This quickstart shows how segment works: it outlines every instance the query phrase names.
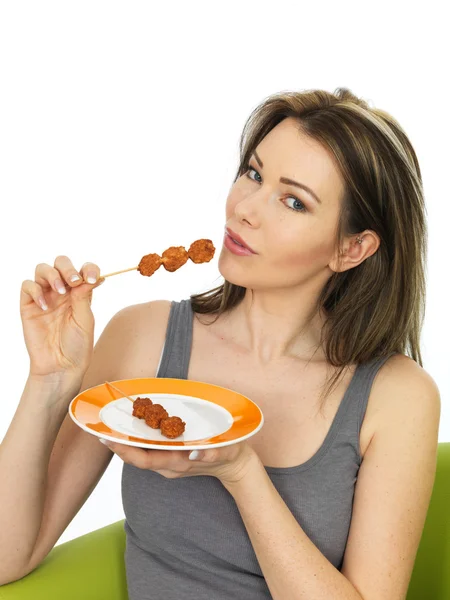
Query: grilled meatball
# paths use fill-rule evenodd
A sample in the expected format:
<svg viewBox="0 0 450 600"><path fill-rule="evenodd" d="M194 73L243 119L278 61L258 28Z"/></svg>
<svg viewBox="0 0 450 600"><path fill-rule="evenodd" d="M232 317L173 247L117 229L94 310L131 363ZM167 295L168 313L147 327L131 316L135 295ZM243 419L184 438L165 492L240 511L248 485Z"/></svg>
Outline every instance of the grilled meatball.
<svg viewBox="0 0 450 600"><path fill-rule="evenodd" d="M160 423L162 419L168 417L168 412L164 409L162 405L158 404L154 404L145 408L144 418L147 425L153 428L157 429L160 427Z"/></svg>
<svg viewBox="0 0 450 600"><path fill-rule="evenodd" d="M175 438L179 436L184 433L186 424L180 417L176 416L170 416L162 419L160 423L161 434L169 438Z"/></svg>
<svg viewBox="0 0 450 600"><path fill-rule="evenodd" d="M132 415L137 417L141 419L144 419L145 410L147 406L152 406L153 404L152 400L148 398L143 398L137 397L133 403L133 410Z"/></svg>
<svg viewBox="0 0 450 600"><path fill-rule="evenodd" d="M146 255L142 257L138 266L138 270L141 274L145 276L149 276L153 275L156 270L161 266L162 262L161 258L158 254L152 253Z"/></svg>
<svg viewBox="0 0 450 600"><path fill-rule="evenodd" d="M188 254L189 258L195 263L199 264L200 263L209 262L213 257L215 252L215 248L212 241L208 239L200 239L192 243L189 249Z"/></svg>
<svg viewBox="0 0 450 600"><path fill-rule="evenodd" d="M171 247L164 251L162 255L162 259L164 267L166 270L171 272L175 271L186 263L188 258L188 254L186 250L182 245L177 247Z"/></svg>

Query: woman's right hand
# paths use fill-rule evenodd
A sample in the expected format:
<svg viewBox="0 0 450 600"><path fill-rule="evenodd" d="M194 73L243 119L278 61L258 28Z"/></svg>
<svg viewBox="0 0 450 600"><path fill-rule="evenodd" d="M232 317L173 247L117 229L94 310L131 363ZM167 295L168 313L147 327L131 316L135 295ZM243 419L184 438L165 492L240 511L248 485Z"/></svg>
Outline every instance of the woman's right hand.
<svg viewBox="0 0 450 600"><path fill-rule="evenodd" d="M20 298L20 310L26 346L30 357L30 378L46 380L68 381L74 378L81 380L89 365L93 351L94 339L94 318L91 307L93 289L102 284L105 278L100 278L100 269L95 263L85 263L78 273L67 256L57 256L53 267L44 263L37 265L35 272L35 281L25 280L22 284ZM87 280L92 276L97 280L92 284ZM47 310L42 310L41 299L47 306ZM58 286L66 292L62 294L58 292ZM71 281L78 274L79 280Z"/></svg>

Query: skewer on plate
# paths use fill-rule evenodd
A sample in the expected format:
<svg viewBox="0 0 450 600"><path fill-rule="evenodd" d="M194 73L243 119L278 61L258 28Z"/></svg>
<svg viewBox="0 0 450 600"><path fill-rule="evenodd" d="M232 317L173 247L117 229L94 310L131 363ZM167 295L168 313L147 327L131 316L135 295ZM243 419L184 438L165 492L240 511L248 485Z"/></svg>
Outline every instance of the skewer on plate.
<svg viewBox="0 0 450 600"><path fill-rule="evenodd" d="M121 394L135 404L132 415L145 420L146 424L155 429L161 428L161 434L171 439L178 437L184 432L186 423L179 416L169 416L168 412L159 404L154 404L149 398L139 398L133 399L127 395L121 390L106 380L105 383Z"/></svg>
<svg viewBox="0 0 450 600"><path fill-rule="evenodd" d="M134 403L135 399L133 399L125 394L124 392L115 386L111 383L107 381L105 381L105 383L121 394L132 402Z"/></svg>

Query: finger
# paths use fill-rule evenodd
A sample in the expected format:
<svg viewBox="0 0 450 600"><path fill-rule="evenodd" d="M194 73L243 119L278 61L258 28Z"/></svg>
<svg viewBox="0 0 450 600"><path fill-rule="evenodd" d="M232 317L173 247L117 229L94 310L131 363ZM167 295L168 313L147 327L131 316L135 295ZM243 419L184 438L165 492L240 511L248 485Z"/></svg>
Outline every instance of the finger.
<svg viewBox="0 0 450 600"><path fill-rule="evenodd" d="M83 277L84 282L92 285L97 283L100 278L100 268L95 263L89 262L85 262L81 267L80 271Z"/></svg>
<svg viewBox="0 0 450 600"><path fill-rule="evenodd" d="M189 456L189 459L195 461L195 460L203 462L210 463L218 462L221 458L220 453L220 449L207 449L209 450L196 451L192 451Z"/></svg>
<svg viewBox="0 0 450 600"><path fill-rule="evenodd" d="M81 273L77 271L69 257L65 255L60 255L55 258L54 264L54 268L58 270L61 276L61 280L70 287L74 287L78 286L83 283L83 279Z"/></svg>
<svg viewBox="0 0 450 600"><path fill-rule="evenodd" d="M22 283L20 297L20 307L21 309L25 307L30 306L33 302L43 310L47 310L48 306L45 300L44 293L41 286L34 281L30 280L24 280Z"/></svg>
<svg viewBox="0 0 450 600"><path fill-rule="evenodd" d="M41 287L45 294L47 292L51 289L58 293L62 294L66 294L66 287L64 282L63 282L61 273L54 267L45 263L41 263L36 266L35 273L35 280Z"/></svg>
<svg viewBox="0 0 450 600"><path fill-rule="evenodd" d="M52 289L56 292L62 295L66 293L68 288L75 287L83 282L82 276L77 272L69 258L65 256L58 256L55 260L54 266L44 263L38 264L35 271L35 280L42 287L44 292Z"/></svg>
<svg viewBox="0 0 450 600"><path fill-rule="evenodd" d="M145 449L112 442L108 440L100 440L126 462L140 468L157 471L162 470L170 470L180 472L184 472L190 469L190 463L187 456L187 452L183 451L176 451Z"/></svg>
<svg viewBox="0 0 450 600"><path fill-rule="evenodd" d="M126 463L142 469L148 469L149 467L148 451L144 449L133 447L123 444L116 443L100 438L100 441L118 456Z"/></svg>
<svg viewBox="0 0 450 600"><path fill-rule="evenodd" d="M148 468L156 471L165 470L170 470L175 472L184 473L192 466L188 458L186 451L166 450L147 450L148 460Z"/></svg>
<svg viewBox="0 0 450 600"><path fill-rule="evenodd" d="M201 461L204 455L204 451L194 450L190 452L188 458L191 461Z"/></svg>
<svg viewBox="0 0 450 600"><path fill-rule="evenodd" d="M200 450L195 450L190 452L188 458L192 461L200 461L208 463L214 463L225 462L233 460L236 456L239 450L238 445L230 446Z"/></svg>

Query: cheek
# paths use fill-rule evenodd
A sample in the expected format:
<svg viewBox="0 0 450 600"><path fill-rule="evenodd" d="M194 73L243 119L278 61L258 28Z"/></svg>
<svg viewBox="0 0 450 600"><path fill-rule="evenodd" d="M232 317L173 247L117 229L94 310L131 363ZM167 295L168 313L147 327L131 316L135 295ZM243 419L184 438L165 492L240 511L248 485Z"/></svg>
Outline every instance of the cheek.
<svg viewBox="0 0 450 600"><path fill-rule="evenodd" d="M278 241L272 245L272 250L269 254L272 265L278 269L286 269L304 267L304 268L322 266L328 263L333 252L334 248L331 235L328 237L324 231L319 232L310 230L309 231L299 232L298 231L291 235L283 235L278 237Z"/></svg>

